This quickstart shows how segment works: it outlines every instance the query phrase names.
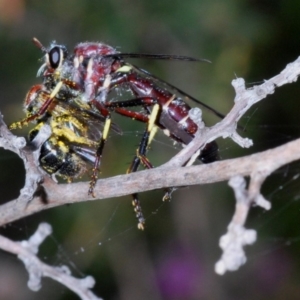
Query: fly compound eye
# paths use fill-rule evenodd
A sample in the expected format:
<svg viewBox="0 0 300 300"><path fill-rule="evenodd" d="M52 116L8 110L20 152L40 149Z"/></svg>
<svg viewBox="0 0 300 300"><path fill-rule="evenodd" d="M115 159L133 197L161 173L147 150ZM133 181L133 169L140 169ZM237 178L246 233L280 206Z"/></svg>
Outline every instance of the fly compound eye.
<svg viewBox="0 0 300 300"><path fill-rule="evenodd" d="M49 63L51 67L51 68L56 69L61 65L64 58L64 54L62 48L58 46L54 46L49 52L48 55Z"/></svg>

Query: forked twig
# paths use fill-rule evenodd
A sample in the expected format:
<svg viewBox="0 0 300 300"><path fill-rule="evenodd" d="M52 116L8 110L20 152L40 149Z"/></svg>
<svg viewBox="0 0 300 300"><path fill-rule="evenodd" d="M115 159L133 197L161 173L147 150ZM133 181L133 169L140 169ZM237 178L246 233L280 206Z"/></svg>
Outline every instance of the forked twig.
<svg viewBox="0 0 300 300"><path fill-rule="evenodd" d="M24 263L29 275L28 286L32 291L36 291L40 290L42 277L48 277L64 285L78 295L82 300L101 300L101 298L97 297L90 289L94 287L95 281L91 275L81 279L73 277L68 267L66 266L53 267L44 263L37 257L38 249L41 244L45 239L48 236L52 233L51 225L45 223L41 223L35 233L26 241L16 242L10 240L5 237L0 235L0 249L1 249L14 254Z"/></svg>

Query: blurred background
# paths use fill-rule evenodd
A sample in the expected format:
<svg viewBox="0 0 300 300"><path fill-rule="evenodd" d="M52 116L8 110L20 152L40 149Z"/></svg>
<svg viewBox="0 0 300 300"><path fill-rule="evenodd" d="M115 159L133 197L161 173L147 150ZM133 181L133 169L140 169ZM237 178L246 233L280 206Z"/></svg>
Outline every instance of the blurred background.
<svg viewBox="0 0 300 300"><path fill-rule="evenodd" d="M162 203L163 191L152 191L140 195L147 224L144 232L138 232L129 197L64 206L42 212L1 228L1 233L14 240L27 239L36 229L40 222L49 222L53 227L53 233L41 247L39 257L51 265L67 264L75 276L93 275L96 280L95 293L105 299L164 299L168 300L201 299L299 299L300 261L299 257L300 245L300 203L299 164L295 163L279 170L268 179L263 187L263 195L272 202L272 210L267 212L253 208L246 227L258 230L257 244L246 248L248 261L239 271L220 276L214 274L214 265L221 255L218 242L231 219L235 203L232 192L226 183L183 188L174 192L171 203ZM30 87L41 82L36 76L42 54L31 42L32 37L36 37L47 46L54 40L67 46L70 51L80 41L102 41L124 52L177 54L209 59L213 64L143 60L134 60L133 63L162 78L225 114L232 108L234 92L230 82L236 77L244 77L248 88L277 74L300 54L300 2L288 0L260 1L250 0L130 1L82 0L48 1L0 0L0 110L8 124L25 116L22 110L23 100ZM299 137L299 101L300 83L296 83L281 88L249 111L239 123L247 129L241 134L255 140L252 149L241 149L229 140L218 140L222 159L241 156L271 148ZM0 251L0 299L77 299L72 293L54 281L44 279L42 289L36 293L29 291L26 284L28 276L22 264L15 256ZM121 137L112 133L105 149L101 176L105 177L124 173L134 154L145 125L117 116L115 120L125 132ZM4 203L17 197L24 183L23 163L13 154L0 149L0 202ZM150 160L157 166L166 161L181 149L159 134L149 152ZM210 126L218 120L205 112L205 119ZM15 132L26 137L29 129L25 128Z"/></svg>

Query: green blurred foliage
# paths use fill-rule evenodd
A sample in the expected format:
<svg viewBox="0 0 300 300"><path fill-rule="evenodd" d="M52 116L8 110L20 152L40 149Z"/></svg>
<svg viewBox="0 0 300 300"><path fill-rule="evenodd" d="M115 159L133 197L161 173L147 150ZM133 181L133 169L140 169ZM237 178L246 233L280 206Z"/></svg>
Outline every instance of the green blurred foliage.
<svg viewBox="0 0 300 300"><path fill-rule="evenodd" d="M208 186L183 188L175 192L171 203L161 203L162 191L156 191L142 194L141 198L148 225L145 232L136 231L136 221L133 215L129 197L65 206L42 212L15 223L1 231L15 240L26 239L43 220L52 224L54 233L41 248L41 258L52 264L69 264L76 276L93 275L97 281L95 292L105 299L280 299L296 299L299 294L299 232L299 180L293 178L300 170L296 163L276 173L264 184L264 195L272 201L274 207L271 212L253 211L248 226L259 230L259 242L248 250L250 261L238 272L220 277L214 274L213 267L219 256L218 239L224 232L232 214L234 202L232 193L225 183ZM0 83L1 111L8 124L22 117L22 101L31 86L41 82L35 76L40 64L41 53L30 41L36 35L46 46L53 40L67 45L70 50L76 43L84 41L103 41L125 52L170 53L210 59L214 64L201 64L139 60L135 63L225 113L232 107L234 92L230 83L236 76L245 78L247 85L251 86L275 75L299 55L300 3L291 0L259 1L242 0L138 1L97 0L11 1L0 1ZM299 136L298 112L299 108L298 96L300 85L296 83L281 89L251 110L241 121L248 131L240 134L253 138L255 145L250 149L241 149L230 141L219 140L220 152L223 159L261 151L286 142ZM111 135L105 151L101 177L124 173L134 153L144 126L118 117L115 121L124 129L124 136ZM1 266L5 262L12 275L0 270L0 282L7 281L14 287L6 297L12 299L74 299L74 295L55 283L45 281L42 290L36 294L27 290L26 284L27 276L22 266L15 266L15 260L5 253L0 255ZM24 181L24 172L20 161L12 154L1 150L0 163L0 194L2 203L15 198ZM177 151L168 140L159 136L149 155L155 166L163 163ZM172 266L180 263L196 267L188 269L188 286L179 291L177 282L172 276ZM209 115L205 115L207 121L212 124L217 121ZM28 127L17 132L26 137ZM285 247L286 241L291 241L292 247ZM167 280L174 284L167 289Z"/></svg>

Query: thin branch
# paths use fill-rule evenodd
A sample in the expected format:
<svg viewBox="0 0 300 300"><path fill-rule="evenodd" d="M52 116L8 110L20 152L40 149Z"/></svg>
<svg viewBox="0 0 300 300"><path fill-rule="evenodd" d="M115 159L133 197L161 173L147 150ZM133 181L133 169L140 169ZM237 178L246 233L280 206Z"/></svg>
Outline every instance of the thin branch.
<svg viewBox="0 0 300 300"><path fill-rule="evenodd" d="M32 291L36 291L40 290L42 277L49 277L58 282L64 285L78 295L83 300L102 300L89 290L95 285L94 277L88 276L82 279L75 278L71 274L71 272L67 266L62 266L56 267L50 266L44 263L36 256L39 247L46 237L52 233L52 229L50 225L46 223L41 223L37 230L27 241L15 242L10 240L5 237L0 235L0 247L1 249L14 254L23 262L29 274L28 286Z"/></svg>
<svg viewBox="0 0 300 300"><path fill-rule="evenodd" d="M148 191L165 187L175 187L213 183L228 180L235 175L250 176L252 173L260 171L270 174L277 169L293 161L300 159L300 139L296 140L270 150L239 158L216 162L211 164L186 167L175 167L163 168L161 167L126 175L121 175L105 179L98 180L95 190L97 199L103 199L122 196L138 192ZM51 178L46 177L43 186L47 195L47 203L42 202L39 197L35 197L29 202L25 203L18 198L0 206L0 225L4 225L13 221L40 211L65 204L97 200L87 196L88 186L88 182L81 182L70 184L57 184L53 182Z"/></svg>
<svg viewBox="0 0 300 300"><path fill-rule="evenodd" d="M285 84L296 82L298 77L300 74L300 56L292 63L288 64L284 70L279 74L266 81L262 84L246 89L244 78L238 78L232 81L232 84L235 90L236 94L234 101L235 103L233 107L223 120L212 127L199 131L198 134L191 143L186 146L181 152L176 155L168 162L163 166L181 166L200 148L204 147L205 144L220 137L226 138L228 137L232 138L234 142L238 143L242 147L248 147L252 146L252 141L249 139L240 137L236 131L237 123L244 114L248 111L251 106L267 97L269 95L274 93L276 87L279 87Z"/></svg>
<svg viewBox="0 0 300 300"><path fill-rule="evenodd" d="M257 233L254 229L246 229L244 226L246 222L250 208L254 204L261 206L265 209L271 209L271 203L264 199L259 192L263 180L253 180L255 183L250 183L250 187L252 184L252 188L246 189L246 181L242 176L238 175L233 177L229 180L229 184L234 191L236 202L235 211L231 221L227 228L227 233L220 238L219 245L222 249L223 253L220 260L216 263L215 268L216 273L223 275L227 271L235 271L247 261L243 247L246 245L251 245L256 241ZM251 174L251 181L253 178Z"/></svg>

